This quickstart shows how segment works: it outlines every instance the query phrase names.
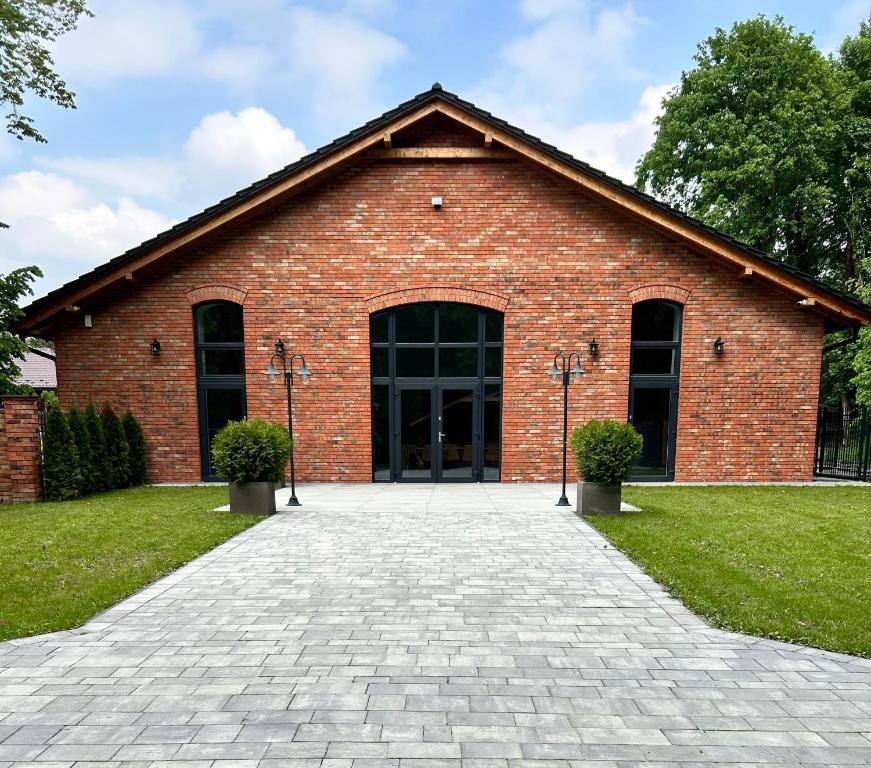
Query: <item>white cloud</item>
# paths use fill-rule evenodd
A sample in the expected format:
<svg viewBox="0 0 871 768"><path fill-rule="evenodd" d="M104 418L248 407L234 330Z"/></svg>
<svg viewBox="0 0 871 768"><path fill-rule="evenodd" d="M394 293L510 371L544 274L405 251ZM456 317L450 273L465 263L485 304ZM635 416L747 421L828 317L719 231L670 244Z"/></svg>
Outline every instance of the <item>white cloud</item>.
<svg viewBox="0 0 871 768"><path fill-rule="evenodd" d="M120 79L140 77L164 77L179 73L192 64L202 42L196 16L183 4L170 2L144 3L119 0L111 3L102 3L94 6L94 18L82 18L78 30L60 38L55 47L55 59L66 80L75 86L104 84Z"/></svg>
<svg viewBox="0 0 871 768"><path fill-rule="evenodd" d="M107 158L68 157L40 160L43 170L32 170L0 177L0 219L12 225L10 230L0 230L0 272L27 262L41 265L47 278L39 283L38 292L48 291L168 228L174 222L169 216L140 204L135 198L150 197L185 216L298 159L306 150L293 131L264 109L251 107L235 113L227 111L206 115L193 129L174 157L149 158L138 156Z"/></svg>
<svg viewBox="0 0 871 768"><path fill-rule="evenodd" d="M37 288L40 293L55 287L73 278L82 272L119 254L172 225L172 220L127 198L121 198L115 206L93 199L88 191L71 180L56 174L37 171L27 171L0 178L0 209L11 229L0 232L0 271L5 272L21 264L37 263L47 275Z"/></svg>
<svg viewBox="0 0 871 768"><path fill-rule="evenodd" d="M543 122L528 126L529 130L596 168L603 170L629 184L634 184L635 164L651 145L655 135L654 119L661 113L661 101L673 86L669 84L648 86L641 95L638 107L629 118L623 120L581 123L567 128Z"/></svg>
<svg viewBox="0 0 871 768"><path fill-rule="evenodd" d="M594 82L639 78L641 73L631 64L637 32L648 21L637 14L630 2L617 6L597 7L583 0L522 0L520 7L521 15L535 25L529 32L511 40L500 50L496 71L480 85L472 99L500 114L522 123L537 119L565 120L576 110L579 99Z"/></svg>
<svg viewBox="0 0 871 768"><path fill-rule="evenodd" d="M254 181L296 160L305 153L305 148L290 128L285 127L271 114L264 109L251 107L234 114L224 111L205 116L191 132L183 150L194 168L189 177L207 178L214 188L214 182L231 180L238 184Z"/></svg>
<svg viewBox="0 0 871 768"><path fill-rule="evenodd" d="M309 84L314 109L324 120L357 119L371 107L371 90L384 69L400 60L406 54L406 48L400 41L352 17L342 14L329 14L297 7L290 12L289 54L293 75L299 82Z"/></svg>
<svg viewBox="0 0 871 768"><path fill-rule="evenodd" d="M86 86L100 87L130 78L150 78L216 82L234 90L249 94L290 87L303 90L312 100L316 113L324 120L347 125L375 108L372 94L385 70L406 55L406 47L397 39L377 29L374 21L393 7L394 0L349 0L336 12L306 7L280 0L160 0L144 4L138 0L116 0L112 3L96 1L93 5L95 18L82 20L79 29L61 38L54 48L58 68L74 88Z"/></svg>
<svg viewBox="0 0 871 768"><path fill-rule="evenodd" d="M107 158L90 158L78 156L57 158L44 158L37 161L40 167L87 182L99 187L131 195L138 195L162 199L170 199L177 195L183 184L184 178L180 170L170 162L156 159L137 156L127 156Z"/></svg>

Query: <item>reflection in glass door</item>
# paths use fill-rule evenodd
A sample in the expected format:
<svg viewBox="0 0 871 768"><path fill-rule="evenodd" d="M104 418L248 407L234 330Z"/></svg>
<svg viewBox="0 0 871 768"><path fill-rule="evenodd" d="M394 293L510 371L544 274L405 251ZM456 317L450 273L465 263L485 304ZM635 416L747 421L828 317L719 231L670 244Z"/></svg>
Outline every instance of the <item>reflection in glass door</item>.
<svg viewBox="0 0 871 768"><path fill-rule="evenodd" d="M439 468L439 479L448 480L474 480L474 460L478 441L475 432L475 388L470 386L464 387L440 387L440 412L438 424L438 436L441 464Z"/></svg>
<svg viewBox="0 0 871 768"><path fill-rule="evenodd" d="M398 421L400 426L400 437L399 444L400 452L399 461L400 475L403 480L433 481L433 437L432 404L434 391L432 387L418 388L403 387L399 391Z"/></svg>
<svg viewBox="0 0 871 768"><path fill-rule="evenodd" d="M676 386L672 385L661 386L638 384L632 386L630 396L630 421L643 438L643 447L642 456L632 473L633 479L665 480L673 478L674 429L676 405Z"/></svg>

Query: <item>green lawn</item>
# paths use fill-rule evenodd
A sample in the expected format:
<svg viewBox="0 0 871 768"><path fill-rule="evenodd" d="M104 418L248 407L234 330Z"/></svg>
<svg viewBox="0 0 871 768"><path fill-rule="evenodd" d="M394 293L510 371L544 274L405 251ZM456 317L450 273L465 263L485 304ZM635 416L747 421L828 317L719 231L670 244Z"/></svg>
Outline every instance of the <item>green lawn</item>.
<svg viewBox="0 0 871 768"><path fill-rule="evenodd" d="M624 487L623 499L645 510L612 518L587 517L586 520L693 610L722 628L871 657L871 489L864 487L634 487Z"/></svg>
<svg viewBox="0 0 871 768"><path fill-rule="evenodd" d="M257 522L261 518L210 511L227 502L227 487L160 488L146 487L102 494L71 502L10 505L0 506L0 640L81 626L87 619Z"/></svg>

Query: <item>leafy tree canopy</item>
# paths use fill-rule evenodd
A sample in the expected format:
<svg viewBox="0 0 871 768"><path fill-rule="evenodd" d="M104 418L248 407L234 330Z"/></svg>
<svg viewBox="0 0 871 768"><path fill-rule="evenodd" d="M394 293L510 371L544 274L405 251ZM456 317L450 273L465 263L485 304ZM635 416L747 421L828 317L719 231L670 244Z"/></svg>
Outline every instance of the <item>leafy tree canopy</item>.
<svg viewBox="0 0 871 768"><path fill-rule="evenodd" d="M38 267L30 266L13 270L6 275L0 275L0 394L22 393L21 385L15 384L21 373L17 361L22 359L27 350L26 342L10 331L12 324L21 317L22 313L19 304L20 297L32 294L32 282L38 277L42 277L42 272Z"/></svg>
<svg viewBox="0 0 871 768"><path fill-rule="evenodd" d="M76 28L80 15L91 15L84 0L0 0L0 103L10 110L6 117L7 132L19 139L29 138L39 142L47 141L34 125L33 119L19 112L24 105L25 94L31 93L65 108L75 108L74 94L55 71L48 45L64 34Z"/></svg>
<svg viewBox="0 0 871 768"><path fill-rule="evenodd" d="M730 30L719 29L698 46L694 68L682 75L680 84L664 101L655 142L637 166L637 182L676 207L810 273L840 282L850 276L842 248L833 248L833 206L838 179L830 164L838 149L847 99L845 85L832 62L818 50L810 36L796 32L780 18L759 17L734 24Z"/></svg>

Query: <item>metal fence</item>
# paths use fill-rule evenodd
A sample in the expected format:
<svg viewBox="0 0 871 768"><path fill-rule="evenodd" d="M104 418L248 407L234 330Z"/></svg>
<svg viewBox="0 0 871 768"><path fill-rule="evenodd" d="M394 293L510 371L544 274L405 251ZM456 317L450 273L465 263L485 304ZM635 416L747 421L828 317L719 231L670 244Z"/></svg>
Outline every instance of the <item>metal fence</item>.
<svg viewBox="0 0 871 768"><path fill-rule="evenodd" d="M871 410L860 406L820 406L818 413L814 472L817 476L850 480L867 481L871 480Z"/></svg>

